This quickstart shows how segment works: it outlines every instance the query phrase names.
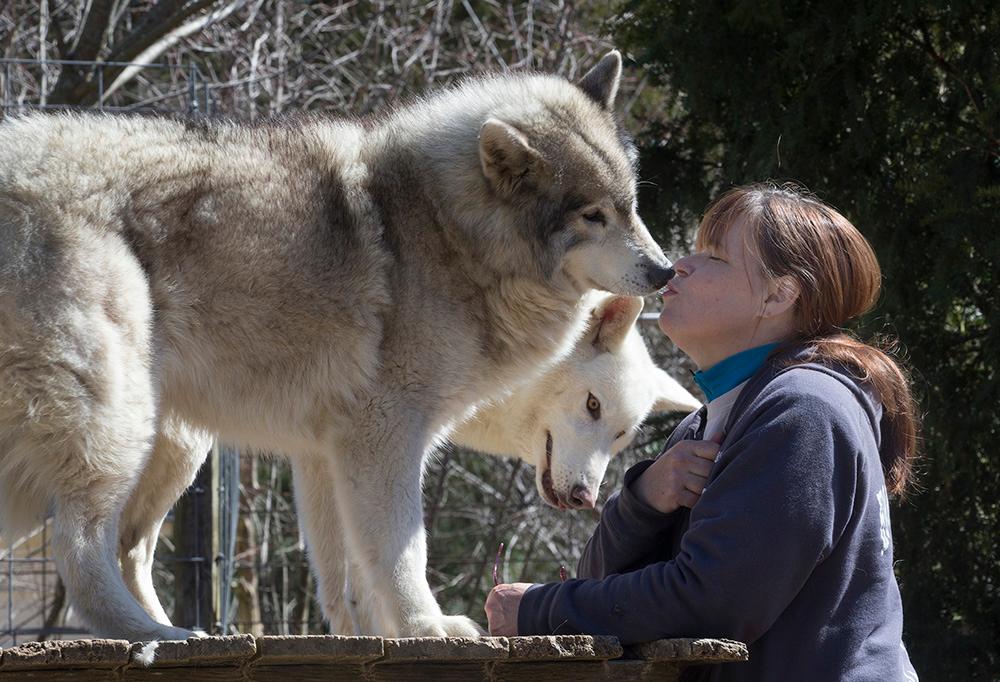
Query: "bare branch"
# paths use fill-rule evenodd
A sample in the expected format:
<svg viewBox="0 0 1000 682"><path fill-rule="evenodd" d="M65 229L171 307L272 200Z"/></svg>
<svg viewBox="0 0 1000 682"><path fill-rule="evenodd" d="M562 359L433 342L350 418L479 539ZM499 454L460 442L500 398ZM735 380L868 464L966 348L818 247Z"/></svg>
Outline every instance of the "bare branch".
<svg viewBox="0 0 1000 682"><path fill-rule="evenodd" d="M140 54L169 34L187 18L218 1L216 0L160 0L144 17L137 27L130 32L111 52L108 61L136 61Z"/></svg>
<svg viewBox="0 0 1000 682"><path fill-rule="evenodd" d="M152 63L179 41L202 30L209 25L228 17L245 4L246 0L234 0L230 4L206 14L175 29L150 46L136 57L136 61L140 64ZM120 87L133 78L142 70L142 66L134 65L123 68L115 78L112 84L104 91L104 98L108 97ZM107 67L106 72L107 76L113 76L115 71L122 67ZM216 0L210 0L209 5Z"/></svg>

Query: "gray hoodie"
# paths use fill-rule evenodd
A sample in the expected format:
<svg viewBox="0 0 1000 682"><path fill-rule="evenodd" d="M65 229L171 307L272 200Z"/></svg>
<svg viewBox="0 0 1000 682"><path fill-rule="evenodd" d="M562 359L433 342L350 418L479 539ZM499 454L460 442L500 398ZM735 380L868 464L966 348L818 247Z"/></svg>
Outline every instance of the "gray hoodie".
<svg viewBox="0 0 1000 682"><path fill-rule="evenodd" d="M576 580L534 586L525 593L518 611L519 634L609 634L628 644L670 637L724 637L748 643L750 662L708 666L700 674L710 680L917 680L902 642L902 608L892 565L892 543L888 503L879 454L882 408L869 391L845 370L812 363L783 367L773 357L748 381L731 412L719 454L705 490L695 507L664 514L639 501L629 486L654 460L639 462L626 473L624 488L606 502L599 524L582 555ZM673 432L665 449L698 433L703 413L690 414Z"/></svg>

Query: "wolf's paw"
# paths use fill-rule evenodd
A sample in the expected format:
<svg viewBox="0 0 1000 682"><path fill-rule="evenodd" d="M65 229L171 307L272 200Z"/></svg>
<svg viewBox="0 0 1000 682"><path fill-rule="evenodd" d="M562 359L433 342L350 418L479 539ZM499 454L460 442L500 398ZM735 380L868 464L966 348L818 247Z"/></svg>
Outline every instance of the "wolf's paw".
<svg viewBox="0 0 1000 682"><path fill-rule="evenodd" d="M462 637L475 638L487 635L486 631L472 620L464 616L455 616L441 615L431 618L426 618L416 621L411 628L412 636L421 637Z"/></svg>
<svg viewBox="0 0 1000 682"><path fill-rule="evenodd" d="M156 637L156 639L167 641L168 640L178 640L182 641L193 638L201 638L209 636L203 630L191 630L175 627L164 627L160 633Z"/></svg>
<svg viewBox="0 0 1000 682"><path fill-rule="evenodd" d="M148 667L154 662L157 649L161 641L182 641L192 638L199 638L208 637L208 634L201 630L189 630L168 626L164 626L151 635L141 639L145 644L134 653L134 661L144 667Z"/></svg>

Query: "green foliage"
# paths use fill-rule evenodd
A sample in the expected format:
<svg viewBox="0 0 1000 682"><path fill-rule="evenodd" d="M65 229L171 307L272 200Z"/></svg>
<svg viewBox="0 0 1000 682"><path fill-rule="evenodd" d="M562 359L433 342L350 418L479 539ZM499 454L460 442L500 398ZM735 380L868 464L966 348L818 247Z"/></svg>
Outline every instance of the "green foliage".
<svg viewBox="0 0 1000 682"><path fill-rule="evenodd" d="M993 454L1000 427L998 260L1000 256L1000 55L1000 4L979 2L930 3L913 0L895 3L794 1L636 0L624 4L612 28L618 43L666 94L664 110L645 125L642 174L657 185L643 196L642 215L664 241L677 242L709 199L728 186L770 178L800 182L845 213L874 244L884 271L884 294L875 313L862 322L863 333L890 333L900 337L925 417L920 488L895 509L897 569L904 600L907 642L918 671L927 679L994 679L1000 666L1000 561L1000 461Z"/></svg>

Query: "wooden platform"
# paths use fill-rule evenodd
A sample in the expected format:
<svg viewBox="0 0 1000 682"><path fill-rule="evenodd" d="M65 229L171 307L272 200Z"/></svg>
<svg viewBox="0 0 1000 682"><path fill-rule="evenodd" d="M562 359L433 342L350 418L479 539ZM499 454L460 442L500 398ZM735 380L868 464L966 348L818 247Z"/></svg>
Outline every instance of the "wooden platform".
<svg viewBox="0 0 1000 682"><path fill-rule="evenodd" d="M726 640L702 639L661 640L625 650L614 637L567 636L386 639L375 637L311 636L294 637L237 635L158 643L154 663L146 668L135 659L144 644L117 640L72 640L29 643L0 651L0 682L36 680L49 682L100 681L179 680L183 682L275 682L363 680L375 682L405 682L410 680L457 681L511 681L676 680L681 670L696 664L746 661L748 652L743 644Z"/></svg>

